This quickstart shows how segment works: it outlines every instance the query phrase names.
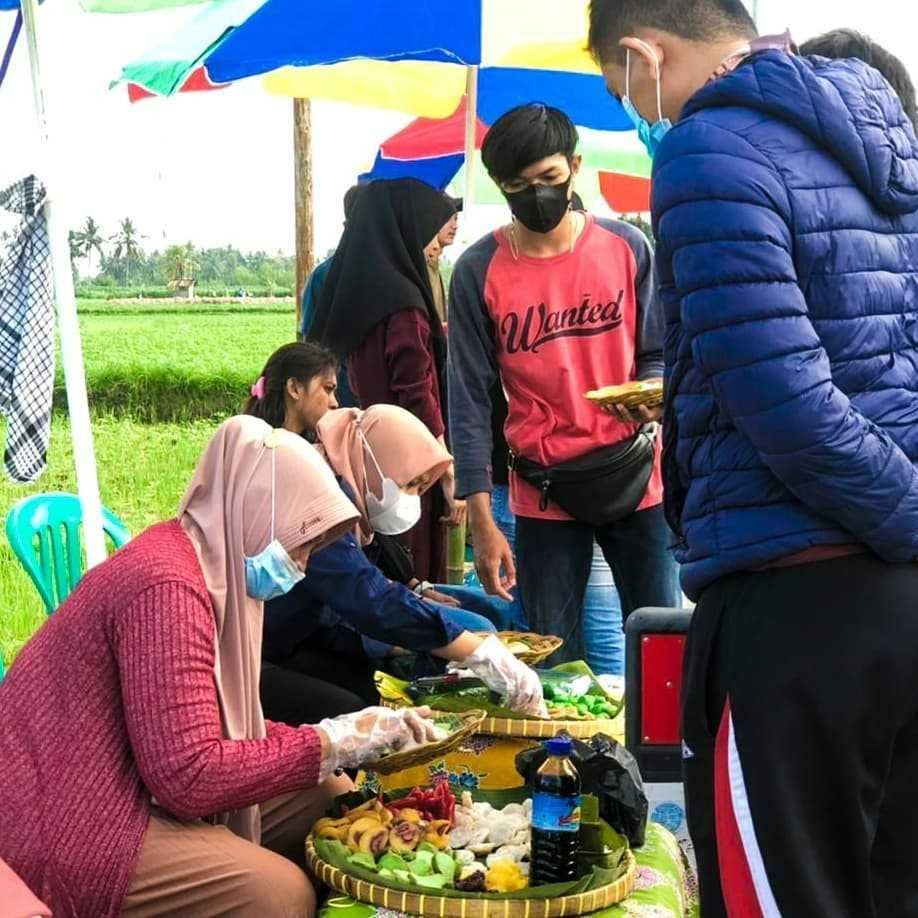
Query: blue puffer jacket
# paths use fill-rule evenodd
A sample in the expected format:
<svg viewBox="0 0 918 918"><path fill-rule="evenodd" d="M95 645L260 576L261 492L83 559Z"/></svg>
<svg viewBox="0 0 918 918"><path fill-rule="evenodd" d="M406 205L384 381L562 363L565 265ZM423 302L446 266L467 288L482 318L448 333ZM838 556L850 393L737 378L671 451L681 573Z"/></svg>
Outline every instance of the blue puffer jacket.
<svg viewBox="0 0 918 918"><path fill-rule="evenodd" d="M918 557L918 144L893 91L876 71L856 61L833 62L770 51L759 54L694 96L658 151L654 167L653 204L658 266L666 315L666 402L664 478L668 518L678 533L684 590L692 597L724 573L751 569L813 546L859 543L891 562Z"/></svg>

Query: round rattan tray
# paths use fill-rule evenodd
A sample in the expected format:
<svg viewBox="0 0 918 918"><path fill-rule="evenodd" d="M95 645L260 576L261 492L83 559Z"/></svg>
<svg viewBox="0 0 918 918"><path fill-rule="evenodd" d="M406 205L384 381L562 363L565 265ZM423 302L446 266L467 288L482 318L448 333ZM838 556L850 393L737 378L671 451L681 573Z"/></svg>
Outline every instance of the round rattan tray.
<svg viewBox="0 0 918 918"><path fill-rule="evenodd" d="M489 736L539 740L550 739L563 732L575 739L587 739L597 734L602 733L613 736L614 721L607 719L577 720L544 720L519 718L515 719L485 716L475 732Z"/></svg>
<svg viewBox="0 0 918 918"><path fill-rule="evenodd" d="M549 636L526 632L510 631L497 632L497 636L506 647L517 642L528 646L528 650L512 651L520 661L530 666L534 666L544 661L559 649L564 643L562 638L555 636ZM490 633L482 632L481 637L489 637Z"/></svg>
<svg viewBox="0 0 918 918"><path fill-rule="evenodd" d="M632 852L626 851L626 872L614 882L585 893L552 899L487 899L430 895L392 889L355 878L320 859L310 837L306 843L306 863L319 880L333 889L358 901L411 915L451 918L552 918L589 914L609 907L627 898L633 890L637 869L636 861Z"/></svg>
<svg viewBox="0 0 918 918"><path fill-rule="evenodd" d="M461 719L462 726L445 739L410 750L391 754L377 761L364 763L363 768L381 775L389 775L425 764L446 754L459 747L466 739L481 731L481 725L486 716L484 712L477 709L460 713L442 712Z"/></svg>

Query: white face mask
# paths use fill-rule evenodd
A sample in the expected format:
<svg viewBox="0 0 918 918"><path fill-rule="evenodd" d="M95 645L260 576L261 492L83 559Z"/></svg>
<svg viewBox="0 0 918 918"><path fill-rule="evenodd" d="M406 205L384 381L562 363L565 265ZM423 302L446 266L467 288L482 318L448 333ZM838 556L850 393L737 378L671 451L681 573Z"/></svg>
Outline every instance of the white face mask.
<svg viewBox="0 0 918 918"><path fill-rule="evenodd" d="M374 531L384 535L400 535L412 529L421 518L421 500L419 496L404 493L395 481L390 478L385 477L365 437L362 435L364 448L374 465L382 482L383 495L381 500L368 488L365 495L369 523Z"/></svg>

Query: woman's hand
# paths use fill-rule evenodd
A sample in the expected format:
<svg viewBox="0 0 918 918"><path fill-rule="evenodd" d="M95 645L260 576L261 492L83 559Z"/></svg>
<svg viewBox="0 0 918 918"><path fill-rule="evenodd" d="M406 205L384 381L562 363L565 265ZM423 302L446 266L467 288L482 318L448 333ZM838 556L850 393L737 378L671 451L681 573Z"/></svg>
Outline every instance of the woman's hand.
<svg viewBox="0 0 918 918"><path fill-rule="evenodd" d="M541 683L536 672L516 658L504 645L496 635L491 635L483 640L477 649L461 664L462 668L469 669L490 688L504 697L508 706L516 712L547 718L548 714L544 699Z"/></svg>
<svg viewBox="0 0 918 918"><path fill-rule="evenodd" d="M423 599L428 602L450 607L453 608L459 608L461 604L457 599L448 595L441 593L434 589L430 589L425 591L421 594Z"/></svg>
<svg viewBox="0 0 918 918"><path fill-rule="evenodd" d="M316 726L324 753L320 776L321 781L340 769L357 768L366 762L372 762L390 752L410 749L435 741L437 735L429 707L409 708L395 710L383 707L371 707L359 712L324 720Z"/></svg>

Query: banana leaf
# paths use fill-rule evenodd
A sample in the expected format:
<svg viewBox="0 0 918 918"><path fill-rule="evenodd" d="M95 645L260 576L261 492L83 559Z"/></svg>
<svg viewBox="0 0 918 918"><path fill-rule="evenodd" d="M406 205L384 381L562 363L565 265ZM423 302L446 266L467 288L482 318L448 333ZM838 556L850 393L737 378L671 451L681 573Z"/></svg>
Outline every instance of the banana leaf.
<svg viewBox="0 0 918 918"><path fill-rule="evenodd" d="M435 894L447 897L489 899L544 899L577 894L590 891L615 881L625 870L624 853L628 846L628 841L600 819L597 798L586 795L582 802L582 814L599 824L601 844L618 853L617 861L603 866L591 866L579 880L530 888L506 894L482 893L463 893L450 889L438 890ZM352 863L348 859L351 853L343 843L333 840L315 838L314 843L319 857L351 876L366 882L402 891L420 894L423 890L412 884L403 884L393 879L380 878L376 872ZM530 796L530 790L525 787L497 790L477 790L472 794L476 802L487 802L498 810L511 803L521 803ZM331 815L340 816L345 809L352 809L366 802L375 795L368 791L354 791L336 798ZM386 793L385 797L387 801L400 799L411 792L408 788Z"/></svg>
<svg viewBox="0 0 918 918"><path fill-rule="evenodd" d="M612 881L607 880L608 871L594 869L592 873L576 881L535 887L508 893L466 893L447 888L434 892L438 896L453 898L469 898L494 900L513 899L545 899L578 894L591 890ZM409 883L402 883L393 878L381 878L376 872L352 863L348 859L351 853L341 841L326 839L315 839L315 849L320 858L348 875L365 882L404 892L428 895L432 892Z"/></svg>
<svg viewBox="0 0 918 918"><path fill-rule="evenodd" d="M446 690L427 695L414 695L410 689L411 684L382 672L376 672L376 685L382 699L388 702L404 706L427 705L439 710L457 713L476 709L483 710L492 717L512 719L537 719L514 711L501 703L500 699L484 685L469 687L467 683L460 683L454 690ZM617 716L624 704L624 697L615 697L605 690L588 665L582 661L576 661L545 670L537 671L544 684L557 685L564 677L589 678L589 693L602 695L613 705L614 711L610 718Z"/></svg>

